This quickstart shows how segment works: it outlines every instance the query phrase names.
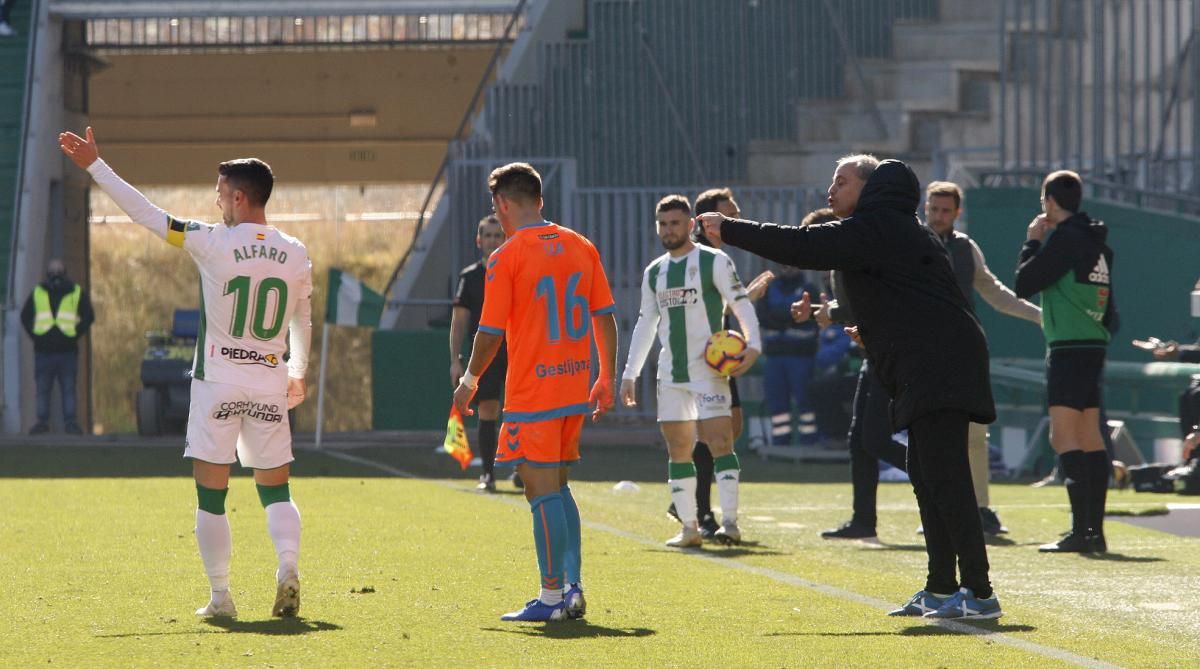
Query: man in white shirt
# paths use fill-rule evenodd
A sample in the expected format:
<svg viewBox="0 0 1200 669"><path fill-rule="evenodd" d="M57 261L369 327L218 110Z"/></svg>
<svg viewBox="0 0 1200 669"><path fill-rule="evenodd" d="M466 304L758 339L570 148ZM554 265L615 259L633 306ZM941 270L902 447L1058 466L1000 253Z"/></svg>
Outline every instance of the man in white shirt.
<svg viewBox="0 0 1200 669"><path fill-rule="evenodd" d="M622 378L621 397L624 406L636 405L635 385L657 334L662 346L658 363L658 420L669 450L669 489L683 527L679 534L666 542L670 547L700 546L695 496L697 479L692 450L697 438L707 444L712 453L722 516L721 527L713 537L725 544L740 544L741 534L737 522L740 465L733 449L733 429L729 380L708 367L703 354L710 335L724 329L723 318L728 307L737 317L748 345L741 362L731 373L736 377L748 370L759 356L761 345L757 317L730 258L722 251L692 242L695 223L687 197L669 194L656 207L657 232L667 253L651 262L643 274L640 314L632 335L627 364Z"/></svg>
<svg viewBox="0 0 1200 669"><path fill-rule="evenodd" d="M312 266L303 243L266 224L265 208L274 183L269 165L253 157L220 163L215 202L222 213L223 225L176 219L150 202L102 161L90 126L82 138L68 131L59 135L60 148L79 167L87 170L96 182L134 221L192 256L201 277L201 319L192 371L191 402L184 456L192 460L198 499L195 533L211 589L210 603L195 612L202 617L234 617L237 613L228 585L232 541L225 506L231 464L238 460L252 470L278 560L277 595L271 614L282 617L296 616L300 606L298 559L301 522L288 486L292 447L286 412L303 401L311 335Z"/></svg>

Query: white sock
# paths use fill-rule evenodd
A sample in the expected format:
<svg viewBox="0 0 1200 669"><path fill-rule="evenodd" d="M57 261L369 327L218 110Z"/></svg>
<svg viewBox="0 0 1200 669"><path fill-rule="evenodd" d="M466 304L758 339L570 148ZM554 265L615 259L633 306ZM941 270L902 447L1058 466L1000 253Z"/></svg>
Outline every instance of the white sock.
<svg viewBox="0 0 1200 669"><path fill-rule="evenodd" d="M563 589L551 589L541 588L539 599L542 603L553 606L563 601Z"/></svg>
<svg viewBox="0 0 1200 669"><path fill-rule="evenodd" d="M685 525L696 527L697 507L695 499L697 480L694 475L689 477L677 479L669 479L668 484L672 501L675 506L678 515Z"/></svg>
<svg viewBox="0 0 1200 669"><path fill-rule="evenodd" d="M275 547L279 563L277 578L282 574L290 572L298 575L298 559L300 543L301 523L299 511L293 501L277 502L266 507L267 525L269 533Z"/></svg>
<svg viewBox="0 0 1200 669"><path fill-rule="evenodd" d="M230 526L226 514L216 515L197 508L195 532L200 553L215 599L217 594L221 592L227 593L229 588L229 573L232 549L232 542Z"/></svg>
<svg viewBox="0 0 1200 669"><path fill-rule="evenodd" d="M740 470L736 469L727 469L727 470L715 472L719 501L722 512L722 524L736 524L738 514Z"/></svg>

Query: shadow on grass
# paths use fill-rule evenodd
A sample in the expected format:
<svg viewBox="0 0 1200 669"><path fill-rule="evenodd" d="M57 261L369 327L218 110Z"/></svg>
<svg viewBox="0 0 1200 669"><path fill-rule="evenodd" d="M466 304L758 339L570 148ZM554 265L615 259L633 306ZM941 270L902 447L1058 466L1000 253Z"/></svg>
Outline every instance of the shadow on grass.
<svg viewBox="0 0 1200 669"><path fill-rule="evenodd" d="M1081 553L1080 556L1089 560L1118 562L1137 563L1151 563L1168 561L1164 558L1151 556L1133 556L1110 552L1105 553Z"/></svg>
<svg viewBox="0 0 1200 669"><path fill-rule="evenodd" d="M592 624L584 620L576 620L530 626L523 626L507 628L488 627L480 628L481 631L517 634L524 636L554 639L645 637L655 635L657 631L647 628L613 628Z"/></svg>
<svg viewBox="0 0 1200 669"><path fill-rule="evenodd" d="M317 632L342 630L341 626L332 623L301 618L287 618L253 621L243 621L232 618L209 618L198 621L219 629L191 629L163 632L140 632L109 634L96 634L95 638L125 638L187 635L220 634L227 632L281 636L293 636Z"/></svg>
<svg viewBox="0 0 1200 669"><path fill-rule="evenodd" d="M704 547L674 548L663 547L659 548L644 548L644 552L650 552L668 554L689 554L712 558L733 558L750 555L761 556L770 556L789 555L791 554L770 549L758 542L744 541L738 546L705 545Z"/></svg>
<svg viewBox="0 0 1200 669"><path fill-rule="evenodd" d="M524 494L523 490L517 489L499 489L485 493L480 491L473 487L471 488L465 488L461 489L461 492L483 496L523 496Z"/></svg>
<svg viewBox="0 0 1200 669"><path fill-rule="evenodd" d="M924 543L916 544L893 544L882 543L878 544L869 544L861 546L862 549L868 551L896 551L919 552L926 552L926 547Z"/></svg>
<svg viewBox="0 0 1200 669"><path fill-rule="evenodd" d="M904 636L913 637L936 636L949 636L960 635L964 632L932 623L916 625L896 631L860 631L786 632L775 632L761 635L767 637L787 637L791 636L810 637L869 637ZM1005 624L986 620L984 621L954 621L967 624L979 629L981 633L1001 633L1028 632L1037 631L1035 626L1020 624Z"/></svg>
<svg viewBox="0 0 1200 669"><path fill-rule="evenodd" d="M210 618L203 621L212 626L218 627L232 633L272 635L270 636L292 636L320 632L342 630L341 626L336 624L317 620L310 620L298 618L281 618L264 620L246 621L229 618Z"/></svg>

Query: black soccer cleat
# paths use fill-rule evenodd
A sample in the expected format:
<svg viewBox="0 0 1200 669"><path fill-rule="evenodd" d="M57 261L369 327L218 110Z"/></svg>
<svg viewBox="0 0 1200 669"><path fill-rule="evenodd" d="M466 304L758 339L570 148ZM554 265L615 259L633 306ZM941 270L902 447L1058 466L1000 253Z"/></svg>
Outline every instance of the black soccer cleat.
<svg viewBox="0 0 1200 669"><path fill-rule="evenodd" d="M1063 536L1059 541L1042 545L1038 549L1039 552L1046 553L1087 553L1093 551L1093 544L1089 537L1083 534L1072 531Z"/></svg>
<svg viewBox="0 0 1200 669"><path fill-rule="evenodd" d="M982 527L984 533L993 536L1008 533L1009 530L1000 522L996 513L988 507L980 507L979 511Z"/></svg>
<svg viewBox="0 0 1200 669"><path fill-rule="evenodd" d="M698 527L702 538L706 540L713 540L721 527L716 521L714 516L711 512L706 514L699 520Z"/></svg>
<svg viewBox="0 0 1200 669"><path fill-rule="evenodd" d="M676 522L682 524L682 521L679 516L676 507L674 503L671 503L668 508L666 512L667 516Z"/></svg>
<svg viewBox="0 0 1200 669"><path fill-rule="evenodd" d="M854 523L853 521L849 521L837 528L826 530L820 533L821 538L828 539L872 540L877 539L877 533L875 529Z"/></svg>

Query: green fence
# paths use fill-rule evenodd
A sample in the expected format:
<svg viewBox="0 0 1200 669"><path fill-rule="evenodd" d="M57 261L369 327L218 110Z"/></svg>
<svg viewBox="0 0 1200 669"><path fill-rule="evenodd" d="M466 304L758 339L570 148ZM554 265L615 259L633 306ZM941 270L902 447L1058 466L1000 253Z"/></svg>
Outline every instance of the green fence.
<svg viewBox="0 0 1200 669"><path fill-rule="evenodd" d="M14 227L13 217L18 175L27 66L30 38L30 7L34 3L24 1L16 3L10 18L17 35L0 39L0 296L6 295Z"/></svg>
<svg viewBox="0 0 1200 669"><path fill-rule="evenodd" d="M376 330L372 337L372 427L376 430L445 430L453 389L449 384L449 365L447 352L448 330Z"/></svg>
<svg viewBox="0 0 1200 669"><path fill-rule="evenodd" d="M1198 322L1190 317L1189 294L1200 275L1200 221L1117 205L1084 200L1084 208L1092 217L1102 219L1109 227L1109 243L1114 251L1113 277L1114 292L1122 324L1109 349L1109 359L1142 362L1151 361L1148 353L1132 348L1130 339L1152 336L1183 341L1195 340ZM969 214L969 234L980 246L992 271L1007 285L1012 286L1017 260L1028 223L1040 212L1038 191L1025 188L973 188L965 196ZM978 308L993 357L1043 357L1046 349L1039 329L1026 322L1003 316L982 303Z"/></svg>
<svg viewBox="0 0 1200 669"><path fill-rule="evenodd" d="M1113 275L1114 289L1122 327L1111 343L1105 379L1105 402L1110 418L1124 420L1146 460L1154 458L1154 440L1177 435L1177 397L1200 366L1152 362L1152 356L1129 345L1130 340L1149 336L1186 341L1195 340L1197 322L1190 317L1189 294L1200 272L1200 221L1131 207L1085 200L1083 209L1109 226L1109 243L1114 251ZM992 439L999 442L1005 428L1021 429L1026 439L1037 437L1037 427L1044 415L1044 341L1040 329L1025 321L1004 316L977 299L977 310L988 337L992 359L993 383L1000 415ZM1015 268L1027 225L1040 211L1038 190L1026 188L973 188L966 193L970 234L980 246L991 269L1006 285L1013 286ZM1048 456L1048 444L1043 432L1032 446Z"/></svg>

